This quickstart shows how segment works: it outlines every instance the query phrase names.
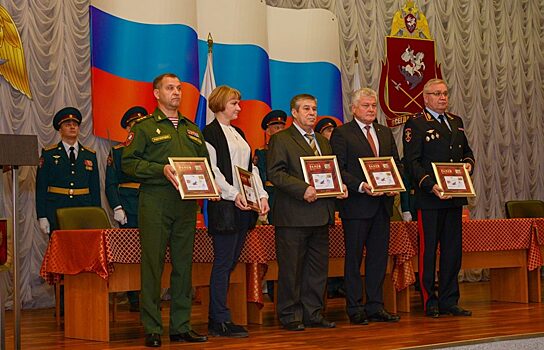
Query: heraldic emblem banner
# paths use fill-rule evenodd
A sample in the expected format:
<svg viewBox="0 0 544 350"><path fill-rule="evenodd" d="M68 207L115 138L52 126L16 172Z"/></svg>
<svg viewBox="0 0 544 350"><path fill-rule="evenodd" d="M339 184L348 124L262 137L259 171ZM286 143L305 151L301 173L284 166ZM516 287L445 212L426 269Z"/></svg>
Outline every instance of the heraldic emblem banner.
<svg viewBox="0 0 544 350"><path fill-rule="evenodd" d="M435 42L431 38L427 21L425 16L415 5L413 1L408 1L393 17L390 36L386 36L386 54L382 67L379 90L380 105L386 116L387 123L389 127L399 126L405 123L411 115L422 111L424 107L423 96L423 87L428 80L441 77L440 65L436 63L435 52Z"/></svg>

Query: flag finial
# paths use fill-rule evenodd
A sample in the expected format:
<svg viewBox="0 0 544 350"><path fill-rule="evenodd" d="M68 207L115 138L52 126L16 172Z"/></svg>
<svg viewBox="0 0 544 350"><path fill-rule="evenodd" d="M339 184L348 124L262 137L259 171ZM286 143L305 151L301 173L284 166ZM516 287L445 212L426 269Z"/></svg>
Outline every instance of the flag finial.
<svg viewBox="0 0 544 350"><path fill-rule="evenodd" d="M208 51L210 54L213 50L213 38L211 34L212 33L208 33L207 44L208 42Z"/></svg>

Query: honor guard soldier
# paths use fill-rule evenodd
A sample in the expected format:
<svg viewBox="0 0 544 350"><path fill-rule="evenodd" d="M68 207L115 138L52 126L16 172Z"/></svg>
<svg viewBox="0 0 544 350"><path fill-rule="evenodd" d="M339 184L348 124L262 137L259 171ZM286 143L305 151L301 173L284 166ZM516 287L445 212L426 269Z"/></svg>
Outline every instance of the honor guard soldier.
<svg viewBox="0 0 544 350"><path fill-rule="evenodd" d="M260 127L265 131L265 140L266 142L264 148L255 150L253 162L259 169L259 174L263 183L266 192L268 193L270 206L272 205L274 198L274 188L272 183L267 180L266 165L266 158L268 147L268 141L270 137L285 128L287 116L285 112L281 110L273 110L264 116ZM272 216L270 211L268 214L268 223L272 224Z"/></svg>
<svg viewBox="0 0 544 350"><path fill-rule="evenodd" d="M73 107L66 107L57 112L53 120L53 127L60 132L61 141L57 144L46 147L42 150L36 177L36 207L41 233L50 234L53 230L58 229L56 218L56 209L66 207L101 206L100 194L99 173L95 151L79 143L78 139L82 117L81 112Z"/></svg>
<svg viewBox="0 0 544 350"><path fill-rule="evenodd" d="M321 134L326 138L330 140L332 132L337 126L337 124L335 120L331 118L326 117L319 120L315 127L315 131L320 133Z"/></svg>
<svg viewBox="0 0 544 350"><path fill-rule="evenodd" d="M114 218L122 228L138 228L138 200L140 183L134 178L129 176L122 172L121 167L121 158L125 142L115 145L111 150L107 162L105 184L105 193L110 206L114 212ZM146 109L140 106L135 106L126 111L121 120L121 127L129 132L134 122L138 119L147 115ZM139 312L139 300L138 293L134 291L127 291L130 306L129 311L134 312Z"/></svg>

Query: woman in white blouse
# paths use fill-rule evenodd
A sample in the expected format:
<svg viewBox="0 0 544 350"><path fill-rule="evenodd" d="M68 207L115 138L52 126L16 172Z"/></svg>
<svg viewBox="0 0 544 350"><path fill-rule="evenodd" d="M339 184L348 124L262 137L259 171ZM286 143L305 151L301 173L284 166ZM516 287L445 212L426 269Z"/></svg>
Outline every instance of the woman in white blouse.
<svg viewBox="0 0 544 350"><path fill-rule="evenodd" d="M249 332L243 327L232 323L230 312L226 304L230 275L235 267L241 252L247 232L254 227L258 214L264 215L269 211L268 196L262 185L257 167L252 166L251 150L241 129L231 125L231 121L237 119L238 115L241 110L240 103L241 95L239 91L227 86L220 86L213 90L208 99L209 108L214 112L215 118L203 131L210 157L211 164L216 182L221 190L221 201L208 203L208 231L212 237L214 253L214 261L210 281L210 298L208 331L211 336L238 337L247 337ZM236 173L236 167L240 167L253 173L256 178L256 191L259 198L261 212L257 213L250 208L241 192Z"/></svg>

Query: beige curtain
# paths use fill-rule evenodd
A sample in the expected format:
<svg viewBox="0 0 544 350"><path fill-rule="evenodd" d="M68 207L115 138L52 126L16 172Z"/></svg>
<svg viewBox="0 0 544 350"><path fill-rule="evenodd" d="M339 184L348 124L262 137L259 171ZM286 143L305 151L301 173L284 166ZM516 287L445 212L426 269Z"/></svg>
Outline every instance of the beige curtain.
<svg viewBox="0 0 544 350"><path fill-rule="evenodd" d="M436 41L437 59L442 65L442 72L450 87L451 111L462 116L477 163L473 180L478 196L470 205L472 218L495 218L504 216L504 201L512 199L544 199L544 0L434 0L414 2L428 19L431 33ZM22 37L33 97L32 101L13 89L0 77L0 133L37 135L40 147L58 142L58 135L51 126L52 115L60 108L69 105L78 107L84 116L81 132L81 142L97 151L102 181L109 143L92 135L91 108L88 0L0 0L0 4L12 15ZM353 77L355 47L359 47L361 85L378 89L384 50L385 36L389 34L392 16L405 2L397 0L267 0L268 5L289 8L326 8L338 17L341 39L341 65L344 111L349 117L348 96ZM35 168L23 167L20 171L19 218L20 262L22 281L22 298L25 308L52 306L51 292L38 275L47 240L38 230L34 204ZM10 177L8 172L0 189L0 200L4 200L4 216L11 216ZM10 276L4 272L0 277L0 292L12 290ZM394 132L400 145L401 128L396 128ZM103 206L108 208L103 194Z"/></svg>

